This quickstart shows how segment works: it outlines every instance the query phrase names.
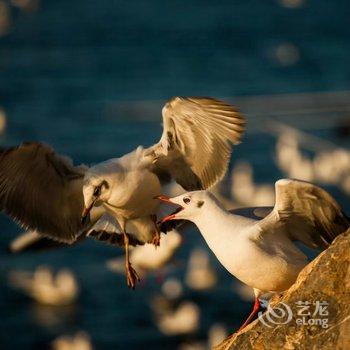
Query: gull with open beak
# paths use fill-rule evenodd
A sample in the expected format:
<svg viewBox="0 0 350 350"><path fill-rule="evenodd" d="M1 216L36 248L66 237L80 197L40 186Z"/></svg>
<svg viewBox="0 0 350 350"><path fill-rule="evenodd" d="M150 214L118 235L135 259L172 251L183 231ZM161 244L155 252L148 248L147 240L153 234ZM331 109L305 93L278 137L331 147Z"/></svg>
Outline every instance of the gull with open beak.
<svg viewBox="0 0 350 350"><path fill-rule="evenodd" d="M276 198L274 207L248 208L237 209L230 212L224 209L220 202L210 192L204 191L191 192L172 198L157 196L160 201L177 205L176 211L162 219L162 223L172 220L189 220L197 226L210 248L224 267L234 276L254 289L255 301L253 310L240 329L242 329L252 321L259 309L260 303L258 297L268 292L282 292L288 289L295 281L299 273L308 262L307 258L293 242L298 241L313 249L326 249L336 236L344 232L349 228L350 220L343 212L338 203L324 190L312 184L297 180L283 179L276 182L275 187Z"/></svg>
<svg viewBox="0 0 350 350"><path fill-rule="evenodd" d="M49 146L39 143L27 143L0 152L0 209L9 215L22 225L40 234L62 242L72 243L85 236L91 236L97 239L124 246L126 254L125 265L128 286L134 288L138 277L129 260L129 245L150 242L159 246L160 234L156 218L160 202L153 197L160 193L164 184L174 180L186 190L196 190L208 188L216 184L225 174L233 145L240 141L244 128L244 118L232 105L210 98L185 98L175 97L163 107L163 133L159 142L148 148L139 147L134 151L119 158L111 159L89 168L84 166L74 166L70 160L55 153Z"/></svg>

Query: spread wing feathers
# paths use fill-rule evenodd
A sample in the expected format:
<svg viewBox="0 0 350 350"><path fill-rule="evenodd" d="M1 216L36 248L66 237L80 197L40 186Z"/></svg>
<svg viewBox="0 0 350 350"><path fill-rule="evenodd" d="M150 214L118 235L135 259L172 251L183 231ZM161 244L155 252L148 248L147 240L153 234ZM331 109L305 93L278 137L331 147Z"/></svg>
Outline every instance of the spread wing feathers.
<svg viewBox="0 0 350 350"><path fill-rule="evenodd" d="M343 212L340 206L331 195L321 188L310 183L298 180L283 179L276 182L275 186L276 196L276 200L274 212L286 226L291 239L300 241L312 248L326 248L333 241L335 237L344 232L348 229L350 224L349 220Z"/></svg>
<svg viewBox="0 0 350 350"><path fill-rule="evenodd" d="M124 238L123 234L114 232L104 231L91 230L89 233L89 237L95 238L94 239L112 246L124 247ZM130 234L128 234L129 238L129 245L133 246L144 245L145 243L138 240L137 238Z"/></svg>
<svg viewBox="0 0 350 350"><path fill-rule="evenodd" d="M74 241L82 228L80 219L83 206L83 195L82 190L84 171L84 167L74 167L69 160L58 155L47 145L32 142L24 143L20 146L0 151L0 210L12 217L23 227L38 231L42 234L59 241L69 243Z"/></svg>
<svg viewBox="0 0 350 350"><path fill-rule="evenodd" d="M167 171L181 185L187 190L194 190L208 188L214 185L224 176L231 153L232 144L238 144L244 131L245 123L243 116L232 106L220 101L209 98L188 98L176 97L169 101L163 108L163 132L160 142L153 147L158 159L155 163L155 171Z"/></svg>
<svg viewBox="0 0 350 350"><path fill-rule="evenodd" d="M108 213L104 213L90 229L86 233L86 237L91 237L97 240L111 245L124 247L124 239L121 228L117 221ZM143 245L144 243L136 238L133 234L129 234L129 244L133 246L139 245Z"/></svg>

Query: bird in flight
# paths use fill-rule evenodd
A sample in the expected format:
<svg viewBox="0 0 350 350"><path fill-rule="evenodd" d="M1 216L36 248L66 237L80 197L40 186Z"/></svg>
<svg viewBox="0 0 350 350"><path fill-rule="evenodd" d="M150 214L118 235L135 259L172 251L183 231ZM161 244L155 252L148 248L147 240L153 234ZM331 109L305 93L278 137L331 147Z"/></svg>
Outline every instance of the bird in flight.
<svg viewBox="0 0 350 350"><path fill-rule="evenodd" d="M47 145L36 142L26 142L17 147L0 150L0 209L27 229L34 230L41 235L60 242L73 243L87 236L125 247L125 267L128 287L134 288L139 278L129 259L129 245L149 243L159 245L160 231L157 225L157 216L160 204L154 197L159 194L166 183L174 180L188 191L206 189L216 184L225 174L232 150L232 145L240 141L244 128L245 122L243 117L233 106L212 98L188 98L176 97L167 102L163 108L163 131L160 141L149 148L137 147L134 151L119 158L111 159L91 167L75 166L69 158L56 154L52 148Z"/></svg>
<svg viewBox="0 0 350 350"><path fill-rule="evenodd" d="M285 291L294 283L299 273L309 261L304 254L293 242L298 241L313 249L325 249L330 245L336 236L346 231L350 226L350 220L343 212L340 206L331 195L321 188L310 183L298 180L282 179L275 183L275 207L267 207L243 208L227 211L217 199L209 191L195 191L171 198L162 195L157 198L166 202L175 204L177 208L176 212L163 218L162 223L171 220L188 220L196 224L208 245L221 263L229 272L241 281L254 289L255 301L253 310L240 329L241 330L252 321L259 309L260 305L259 297L265 293Z"/></svg>

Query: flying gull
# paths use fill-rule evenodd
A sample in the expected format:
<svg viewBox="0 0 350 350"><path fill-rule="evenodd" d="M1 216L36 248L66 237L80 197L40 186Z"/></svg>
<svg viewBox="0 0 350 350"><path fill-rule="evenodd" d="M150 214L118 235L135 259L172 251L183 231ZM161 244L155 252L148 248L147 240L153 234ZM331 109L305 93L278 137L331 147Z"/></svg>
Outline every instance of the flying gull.
<svg viewBox="0 0 350 350"><path fill-rule="evenodd" d="M259 296L268 292L281 292L287 290L295 281L299 273L308 262L307 258L293 242L298 241L313 249L326 249L336 236L346 231L349 227L350 221L334 198L324 190L310 183L298 180L282 179L275 183L275 207L249 208L227 211L211 193L206 191L195 191L171 198L161 195L157 199L178 205L176 212L163 218L162 223L171 220L188 220L196 224L210 248L224 267L233 275L247 285L253 287L255 296L254 309L240 329L244 328L254 318L260 307Z"/></svg>
<svg viewBox="0 0 350 350"><path fill-rule="evenodd" d="M93 236L97 239L124 246L126 254L125 265L128 286L134 288L138 275L131 265L129 258L129 246L149 242L159 246L160 234L156 218L160 202L154 198L169 181L174 180L188 191L206 189L216 184L225 174L231 153L232 145L239 142L244 130L244 118L233 106L211 98L188 98L176 97L167 102L162 110L163 120L163 133L159 142L148 148L139 147L132 152L121 157L105 161L89 168L83 165L74 166L70 160L55 153L49 146L34 142L24 143L17 147L2 150L0 154L0 209L6 213L27 229L35 230L42 235L61 242L72 243L86 236Z"/></svg>

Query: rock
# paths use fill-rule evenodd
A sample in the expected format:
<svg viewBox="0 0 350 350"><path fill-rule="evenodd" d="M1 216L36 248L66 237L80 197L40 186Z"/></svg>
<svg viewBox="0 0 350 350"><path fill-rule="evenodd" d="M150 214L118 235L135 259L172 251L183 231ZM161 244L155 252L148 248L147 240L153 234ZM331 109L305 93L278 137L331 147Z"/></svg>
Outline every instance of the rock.
<svg viewBox="0 0 350 350"><path fill-rule="evenodd" d="M214 349L216 350L251 349L257 350L264 349L272 350L277 349L289 350L330 349L350 349L350 229L347 232L336 238L332 245L309 264L301 271L296 282L282 296L276 295L272 298L270 304L273 311L267 311L256 320L242 332L232 335ZM304 311L300 302L309 302ZM322 305L322 301L328 303L328 305ZM309 312L310 316L303 316Z"/></svg>

